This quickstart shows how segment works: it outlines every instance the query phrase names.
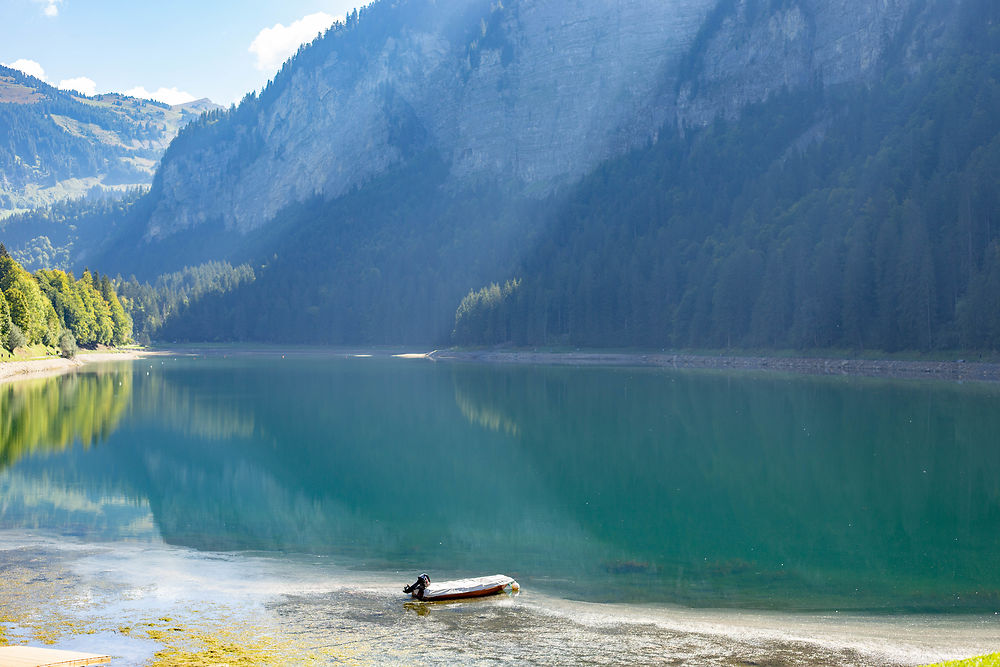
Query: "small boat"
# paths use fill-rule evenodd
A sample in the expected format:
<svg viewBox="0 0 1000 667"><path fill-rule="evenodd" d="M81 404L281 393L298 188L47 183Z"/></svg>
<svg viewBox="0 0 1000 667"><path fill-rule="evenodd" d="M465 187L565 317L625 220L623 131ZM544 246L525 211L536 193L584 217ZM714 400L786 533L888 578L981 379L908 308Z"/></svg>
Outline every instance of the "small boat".
<svg viewBox="0 0 1000 667"><path fill-rule="evenodd" d="M428 575L425 573L420 575L414 584L405 587L403 591L422 601L438 601L482 597L501 593L506 589L516 593L519 589L519 584L511 577L499 574L488 576L447 581L432 584Z"/></svg>

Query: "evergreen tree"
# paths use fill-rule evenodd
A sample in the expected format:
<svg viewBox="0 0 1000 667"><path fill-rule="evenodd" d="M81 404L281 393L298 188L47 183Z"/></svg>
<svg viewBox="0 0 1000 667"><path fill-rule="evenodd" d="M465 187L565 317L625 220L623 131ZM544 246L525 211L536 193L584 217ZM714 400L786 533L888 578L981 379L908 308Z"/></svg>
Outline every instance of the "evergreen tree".
<svg viewBox="0 0 1000 667"><path fill-rule="evenodd" d="M9 335L12 323L9 306L2 291L0 291L0 342L6 342Z"/></svg>
<svg viewBox="0 0 1000 667"><path fill-rule="evenodd" d="M132 320L125 311L108 277L104 276L100 281L100 295L109 308L112 324L112 344L118 346L131 342L133 324Z"/></svg>

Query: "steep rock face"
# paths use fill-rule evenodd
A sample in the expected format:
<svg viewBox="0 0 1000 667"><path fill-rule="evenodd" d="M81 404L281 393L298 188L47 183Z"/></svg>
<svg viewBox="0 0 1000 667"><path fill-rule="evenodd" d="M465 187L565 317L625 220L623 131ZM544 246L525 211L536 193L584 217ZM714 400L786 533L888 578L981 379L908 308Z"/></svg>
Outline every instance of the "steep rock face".
<svg viewBox="0 0 1000 667"><path fill-rule="evenodd" d="M747 104L764 100L772 93L784 87L790 89L817 84L827 86L868 79L878 73L878 65L889 50L901 39L914 39L914 35L899 33L908 23L920 26L922 40L940 26L949 9L925 0L879 0L872 2L853 0L785 0L772 10L758 0L726 0L720 3L701 31L696 50L690 57L690 68L677 92L677 122L681 127L706 125L717 116L731 118Z"/></svg>
<svg viewBox="0 0 1000 667"><path fill-rule="evenodd" d="M210 222L241 234L265 225L284 207L317 195L330 200L430 151L448 163L452 188L488 180L525 196L538 196L585 174L604 160L657 137L660 128L701 126L786 88L857 81L873 76L910 16L931 0L579 0L570 4L548 0L511 0L505 4L476 0L436 3L426 0L410 0L375 4L361 19L332 30L289 62L268 89L213 125L200 127L169 150L154 183L151 214L143 235L149 241Z"/></svg>
<svg viewBox="0 0 1000 667"><path fill-rule="evenodd" d="M505 179L518 187L544 192L553 184L584 174L601 160L649 138L671 116L670 100L678 63L715 0L586 0L570 6L546 0L515 0L502 7L474 0L460 3L429 5L424 9L437 15L405 26L381 39L370 40L362 57L350 51L352 32L377 32L379 16L368 16L355 26L333 31L311 48L324 56L310 67L294 62L263 97L260 113L223 140L204 144L195 150L169 154L159 174L159 191L147 236L160 238L192 225L222 220L227 227L245 231L266 223L284 205L317 194L332 198L430 147L452 164L452 176L460 184L482 177Z"/></svg>
<svg viewBox="0 0 1000 667"><path fill-rule="evenodd" d="M462 178L480 171L512 175L523 184L545 183L586 173L597 162L649 138L665 121L670 108L669 89L675 78L677 64L711 5L703 0L636 1L579 3L568 14L564 3L521 2L505 15L501 31L510 48L510 64L504 64L504 48L484 50L459 100L454 124L447 118L445 127L455 127L457 134L450 142L454 173Z"/></svg>

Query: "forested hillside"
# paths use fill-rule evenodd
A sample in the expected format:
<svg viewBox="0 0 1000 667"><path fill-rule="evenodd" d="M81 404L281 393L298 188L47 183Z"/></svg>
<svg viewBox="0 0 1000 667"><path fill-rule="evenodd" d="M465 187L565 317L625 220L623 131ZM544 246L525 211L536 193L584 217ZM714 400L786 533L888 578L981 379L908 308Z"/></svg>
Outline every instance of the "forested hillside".
<svg viewBox="0 0 1000 667"><path fill-rule="evenodd" d="M206 100L176 106L114 94L88 96L55 88L16 69L0 66L0 214L26 210L88 195L112 192L150 183L160 156L181 127L197 117L204 108L218 108Z"/></svg>
<svg viewBox="0 0 1000 667"><path fill-rule="evenodd" d="M448 342L444 312L475 275L494 275L498 285L472 290L449 321L457 344L567 344L596 346L898 349L987 348L1000 346L1000 261L995 220L1000 209L1000 56L995 7L970 1L946 43L914 69L912 52L889 61L876 80L783 91L744 109L737 118L678 133L665 126L658 141L606 163L576 185L543 199L513 205L504 192L488 188L440 194L448 166L435 154L425 155L422 168L397 172L332 203L319 200L285 212L285 226L255 284L194 306L167 328L175 337L333 342Z"/></svg>
<svg viewBox="0 0 1000 667"><path fill-rule="evenodd" d="M901 65L888 69L874 86L847 86L785 93L745 109L736 123L720 122L682 138L674 137L606 164L577 187L530 258L508 276L522 279L519 284L472 291L456 313L455 341L466 344L491 343L782 348L919 349L1000 347L1000 65L1000 26L996 4L971 2L953 46L913 74Z"/></svg>
<svg viewBox="0 0 1000 667"><path fill-rule="evenodd" d="M0 236L13 257L30 272L45 268L68 270L77 265L86 263L93 249L100 246L126 219L136 201L144 195L145 189L137 187L114 196L104 195L88 199L79 199L56 202L50 206L12 215L0 220Z"/></svg>
<svg viewBox="0 0 1000 667"><path fill-rule="evenodd" d="M22 219L9 229L84 229L102 215L111 238L82 261L138 280L120 280L128 304L148 303L137 332L167 340L241 340L349 344L573 345L654 347L915 350L1000 348L1000 113L1000 8L989 0L895 0L874 4L853 0L670 1L685 22L652 1L616 8L585 1L578 23L561 23L533 0L486 6L477 0L436 13L439 2L377 2L299 51L268 88L229 111L210 113L188 127L171 146L150 193L123 208ZM173 293L154 276L204 264L208 289ZM36 243L18 257L41 262L58 252ZM620 52L621 62L599 71L586 68ZM642 61L622 43L642 46L656 64ZM634 67L644 71L641 90L629 88ZM562 73L557 81L538 71L542 62Z"/></svg>

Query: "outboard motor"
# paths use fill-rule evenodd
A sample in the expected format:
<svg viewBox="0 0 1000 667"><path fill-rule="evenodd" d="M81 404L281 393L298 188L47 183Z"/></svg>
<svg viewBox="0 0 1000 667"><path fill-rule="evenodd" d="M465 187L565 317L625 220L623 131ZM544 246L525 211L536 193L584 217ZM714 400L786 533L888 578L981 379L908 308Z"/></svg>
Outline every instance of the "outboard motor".
<svg viewBox="0 0 1000 667"><path fill-rule="evenodd" d="M413 597L422 600L425 588L430 584L430 578L426 573L422 573L414 583L404 588L402 592L412 594Z"/></svg>

